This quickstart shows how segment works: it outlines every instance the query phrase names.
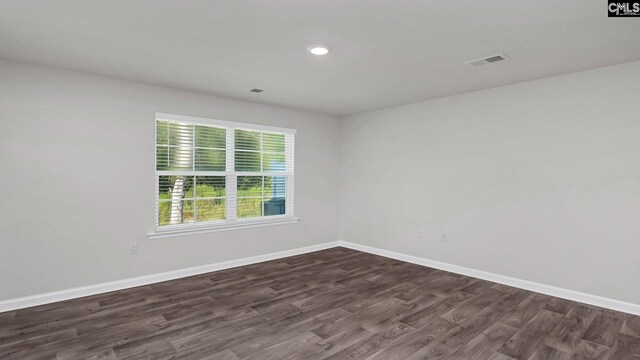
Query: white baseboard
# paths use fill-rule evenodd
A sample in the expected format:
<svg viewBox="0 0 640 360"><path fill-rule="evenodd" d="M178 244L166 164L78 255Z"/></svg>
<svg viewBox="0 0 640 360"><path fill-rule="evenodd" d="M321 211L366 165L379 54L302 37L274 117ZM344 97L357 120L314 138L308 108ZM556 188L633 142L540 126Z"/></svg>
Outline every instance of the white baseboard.
<svg viewBox="0 0 640 360"><path fill-rule="evenodd" d="M256 256L233 260L161 273L126 279L69 289L17 298L0 301L0 313L3 312L61 301L93 295L161 282L226 269L307 253L339 246L337 241L315 245Z"/></svg>
<svg viewBox="0 0 640 360"><path fill-rule="evenodd" d="M538 283L474 269L405 254L340 240L339 246L411 263L477 278L523 289L565 299L605 308L636 315L640 315L640 305L589 294Z"/></svg>
<svg viewBox="0 0 640 360"><path fill-rule="evenodd" d="M0 301L0 313L24 308L114 291L166 281L221 270L312 252L339 246L429 267L435 268L523 289L561 298L632 314L640 316L640 305L588 294L497 274L405 254L340 240L326 243L272 253L178 270L75 288Z"/></svg>

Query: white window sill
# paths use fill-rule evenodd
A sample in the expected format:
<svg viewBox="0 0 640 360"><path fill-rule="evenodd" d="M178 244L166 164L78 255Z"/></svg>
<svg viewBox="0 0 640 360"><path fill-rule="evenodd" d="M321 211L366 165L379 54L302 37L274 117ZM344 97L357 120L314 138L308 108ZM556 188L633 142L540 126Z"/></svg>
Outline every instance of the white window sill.
<svg viewBox="0 0 640 360"><path fill-rule="evenodd" d="M222 224L218 224L210 226L198 226L158 230L147 234L148 239L156 239L192 235L224 231L243 229L295 223L301 219L297 217L288 217L284 218L264 220L239 220L232 222Z"/></svg>

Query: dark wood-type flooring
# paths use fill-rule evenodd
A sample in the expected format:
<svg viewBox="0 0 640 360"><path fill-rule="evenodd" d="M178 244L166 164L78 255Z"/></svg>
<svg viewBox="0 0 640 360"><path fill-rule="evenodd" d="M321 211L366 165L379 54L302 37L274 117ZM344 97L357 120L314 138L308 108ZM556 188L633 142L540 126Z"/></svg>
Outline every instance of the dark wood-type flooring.
<svg viewBox="0 0 640 360"><path fill-rule="evenodd" d="M640 317L564 300L468 277L342 248L334 248L313 253L146 286L0 314L0 359L213 359L236 360L339 359L488 359L492 360L583 359L640 359Z"/></svg>

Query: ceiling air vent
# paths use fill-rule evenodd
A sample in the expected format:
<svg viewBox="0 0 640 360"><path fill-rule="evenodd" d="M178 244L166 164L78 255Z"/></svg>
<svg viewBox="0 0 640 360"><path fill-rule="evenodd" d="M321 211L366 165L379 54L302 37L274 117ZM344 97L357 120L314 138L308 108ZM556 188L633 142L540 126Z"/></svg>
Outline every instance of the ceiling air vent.
<svg viewBox="0 0 640 360"><path fill-rule="evenodd" d="M482 58L470 60L465 62L466 65L472 68L475 68L485 66L494 63L501 62L507 60L507 58L504 54L500 53L498 54L497 54Z"/></svg>

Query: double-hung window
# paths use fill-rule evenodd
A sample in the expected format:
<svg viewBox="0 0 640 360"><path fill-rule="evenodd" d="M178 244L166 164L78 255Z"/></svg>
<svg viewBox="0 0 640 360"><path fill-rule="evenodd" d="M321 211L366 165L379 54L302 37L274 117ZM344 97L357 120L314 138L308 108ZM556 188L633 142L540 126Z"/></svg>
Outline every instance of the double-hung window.
<svg viewBox="0 0 640 360"><path fill-rule="evenodd" d="M225 228L239 226L272 223L293 219L294 151L294 140L295 130L167 114L156 113L156 232L166 231L199 230L209 228Z"/></svg>

